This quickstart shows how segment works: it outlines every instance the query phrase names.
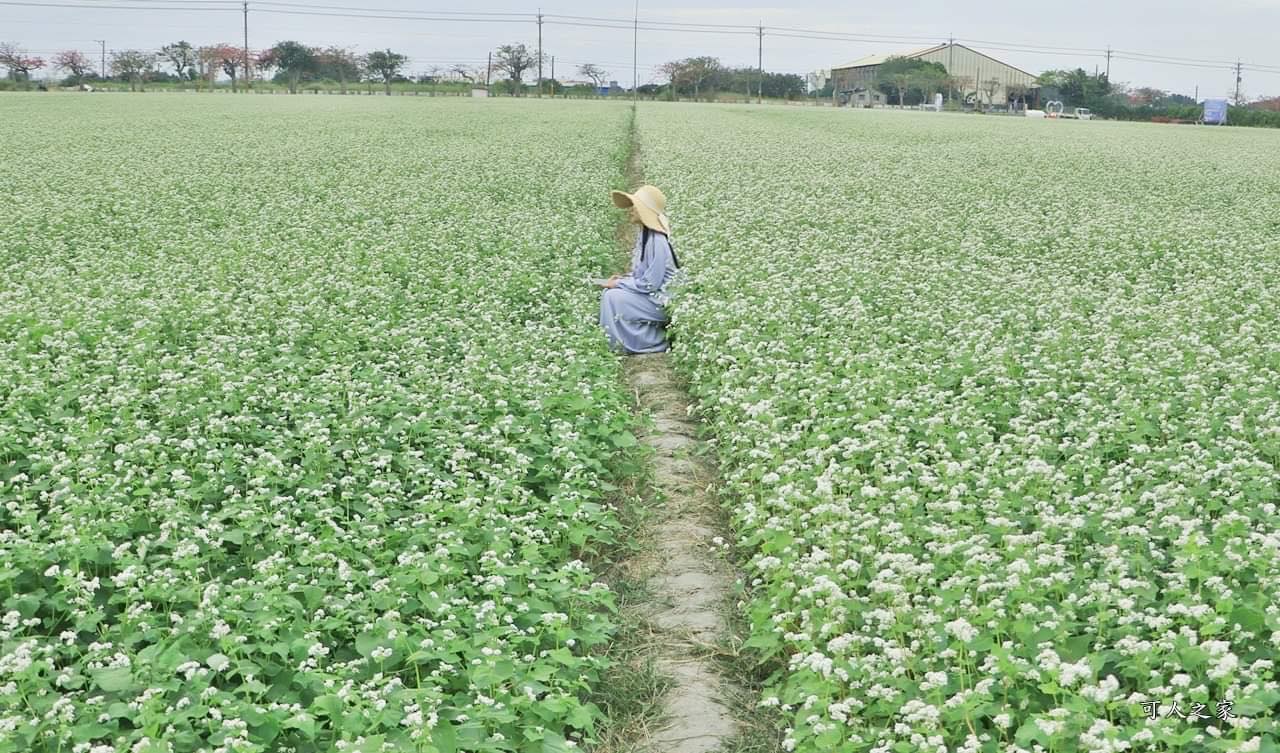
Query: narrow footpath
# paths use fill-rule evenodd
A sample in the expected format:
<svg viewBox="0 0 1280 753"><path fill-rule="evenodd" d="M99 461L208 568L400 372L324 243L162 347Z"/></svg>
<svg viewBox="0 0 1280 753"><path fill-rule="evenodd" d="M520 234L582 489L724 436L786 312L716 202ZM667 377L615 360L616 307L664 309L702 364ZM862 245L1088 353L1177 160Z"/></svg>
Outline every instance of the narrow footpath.
<svg viewBox="0 0 1280 753"><path fill-rule="evenodd" d="M624 362L626 377L637 396L641 408L653 416L654 426L640 437L640 441L653 449L654 486L660 497L653 509L648 538L654 542L653 550L631 562L631 577L647 582L650 600L640 608L655 631L651 643L658 672L671 678L673 684L663 702L663 721L640 748L659 753L708 753L719 749L739 732L726 699L728 691L711 654L728 632L725 616L734 576L722 558L713 554L717 511L715 500L708 490L717 476L713 467L694 453L696 423L687 418L688 395L681 388L670 367L667 354L629 355Z"/></svg>
<svg viewBox="0 0 1280 753"><path fill-rule="evenodd" d="M639 442L653 449L652 483L642 539L653 544L621 564L630 581L644 583L645 600L631 607L652 632L644 643L658 673L670 679L671 685L662 702L658 722L638 732L646 738L629 741L628 749L650 753L710 753L730 744L740 732L727 699L735 697L735 688L719 674L714 652L730 636L726 617L735 577L729 565L716 553L718 507L711 490L718 475L696 437L697 423L687 417L691 399L672 371L667 353L626 356L623 361L624 376L637 397L638 410L652 416L652 426L639 434ZM633 112L626 172L629 191L642 184L640 148ZM622 221L617 230L618 251L628 260L636 227Z"/></svg>

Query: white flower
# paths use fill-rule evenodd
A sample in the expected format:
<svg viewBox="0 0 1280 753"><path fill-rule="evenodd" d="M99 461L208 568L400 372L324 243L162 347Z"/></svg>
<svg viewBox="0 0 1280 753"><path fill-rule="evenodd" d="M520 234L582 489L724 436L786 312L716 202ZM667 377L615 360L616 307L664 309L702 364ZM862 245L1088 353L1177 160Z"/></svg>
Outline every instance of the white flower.
<svg viewBox="0 0 1280 753"><path fill-rule="evenodd" d="M959 640L964 643L972 642L978 636L978 631L963 618L958 618L952 621L947 622L945 626L948 631Z"/></svg>

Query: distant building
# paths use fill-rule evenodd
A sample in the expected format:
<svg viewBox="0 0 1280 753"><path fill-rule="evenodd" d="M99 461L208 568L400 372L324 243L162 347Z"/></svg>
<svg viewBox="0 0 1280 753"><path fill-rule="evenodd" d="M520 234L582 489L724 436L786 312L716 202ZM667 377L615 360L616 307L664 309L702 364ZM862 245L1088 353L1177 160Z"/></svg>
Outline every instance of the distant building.
<svg viewBox="0 0 1280 753"><path fill-rule="evenodd" d="M830 79L830 69L821 69L807 74L805 78L808 93L812 93L820 90L826 87L827 83Z"/></svg>
<svg viewBox="0 0 1280 753"><path fill-rule="evenodd" d="M953 43L896 53L871 55L831 68L836 95L854 105L861 94L866 100L874 100L873 92L877 83L879 66L891 57L902 57L940 63L945 67L949 75L958 80L960 89L971 95L978 91L981 103L987 103L987 93L983 83L994 79L996 86L989 101L996 106L1003 106L1011 100L1011 93L1025 92L1034 88L1036 79L1034 75L960 44Z"/></svg>
<svg viewBox="0 0 1280 753"><path fill-rule="evenodd" d="M888 97L880 90L868 85L859 85L855 88L848 91L838 92L840 104L855 107L865 107L882 106L888 103Z"/></svg>

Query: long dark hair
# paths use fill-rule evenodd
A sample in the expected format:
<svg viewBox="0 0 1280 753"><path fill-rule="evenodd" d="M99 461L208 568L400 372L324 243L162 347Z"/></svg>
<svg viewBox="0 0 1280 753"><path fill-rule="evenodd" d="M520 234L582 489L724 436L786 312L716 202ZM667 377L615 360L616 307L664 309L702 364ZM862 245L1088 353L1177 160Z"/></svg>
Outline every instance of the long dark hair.
<svg viewBox="0 0 1280 753"><path fill-rule="evenodd" d="M642 225L641 252L641 262L645 257L645 251L649 238L650 232L657 232L652 230L646 225ZM674 246L670 240L670 236L667 234L668 243L671 249L673 261L678 270L681 266L678 260Z"/></svg>

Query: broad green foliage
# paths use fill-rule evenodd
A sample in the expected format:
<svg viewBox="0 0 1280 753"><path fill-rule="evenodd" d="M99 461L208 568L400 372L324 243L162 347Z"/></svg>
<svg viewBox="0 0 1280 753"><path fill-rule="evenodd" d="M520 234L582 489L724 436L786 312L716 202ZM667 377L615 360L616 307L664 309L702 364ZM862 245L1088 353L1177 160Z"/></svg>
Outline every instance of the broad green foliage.
<svg viewBox="0 0 1280 753"><path fill-rule="evenodd" d="M739 542L750 556L752 646L779 665L762 702L782 708L789 748L798 751L1275 750L1279 693L1274 662L1280 643L1280 471L1280 141L1271 133L836 111L641 106L639 121L647 179L664 189L691 283L674 305L675 355L715 430ZM1201 705L1206 718L1188 722L1171 714L1174 701L1184 715ZM1230 724L1217 719L1217 702L1232 701ZM1147 720L1143 701L1159 701L1157 720Z"/></svg>
<svg viewBox="0 0 1280 753"><path fill-rule="evenodd" d="M629 467L619 448L632 444L626 397L595 321L595 293L577 281L610 265L613 215L605 194L620 169L626 107L456 101L174 97L7 97L5 119L24 123L0 142L0 183L11 198L0 226L0 751L557 751L589 738L601 712L582 700L603 664L591 651L611 635L613 597L580 560L616 534L617 524L602 499L611 475Z"/></svg>

